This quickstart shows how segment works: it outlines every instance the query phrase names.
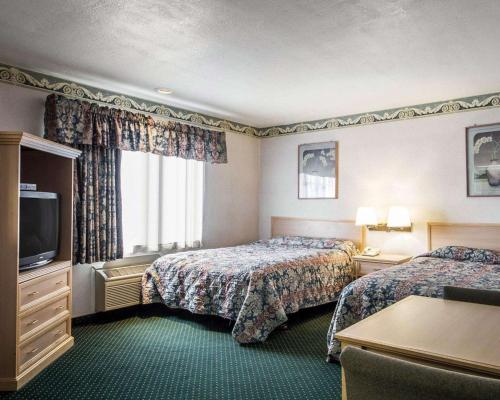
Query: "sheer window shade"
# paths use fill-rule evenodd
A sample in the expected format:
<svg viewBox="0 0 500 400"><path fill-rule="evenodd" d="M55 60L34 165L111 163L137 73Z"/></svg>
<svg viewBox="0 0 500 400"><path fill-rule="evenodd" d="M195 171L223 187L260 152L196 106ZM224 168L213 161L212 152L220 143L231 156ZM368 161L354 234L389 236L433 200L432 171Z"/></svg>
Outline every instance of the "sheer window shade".
<svg viewBox="0 0 500 400"><path fill-rule="evenodd" d="M140 254L150 252L167 252L174 249L194 248L201 247L203 211L204 163L200 161L190 160L174 157L166 157L149 153L124 151L122 157L121 169L122 173L123 233L124 255Z"/></svg>

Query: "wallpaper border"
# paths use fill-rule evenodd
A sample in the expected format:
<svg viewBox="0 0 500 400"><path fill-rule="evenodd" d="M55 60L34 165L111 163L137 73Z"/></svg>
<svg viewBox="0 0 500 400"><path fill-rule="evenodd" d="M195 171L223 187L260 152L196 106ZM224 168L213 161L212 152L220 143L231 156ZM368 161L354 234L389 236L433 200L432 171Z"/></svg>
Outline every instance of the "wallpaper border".
<svg viewBox="0 0 500 400"><path fill-rule="evenodd" d="M176 107L114 92L95 87L84 85L76 82L63 80L52 76L0 63L0 82L8 83L21 86L25 86L63 95L72 98L102 103L112 106L125 108L134 111L141 111L169 119L193 124L209 129L213 128L258 137L256 128L247 125Z"/></svg>
<svg viewBox="0 0 500 400"><path fill-rule="evenodd" d="M500 92L494 93L423 104L350 115L295 123L258 129L258 135L263 138L283 136L318 131L330 130L349 127L360 126L386 122L398 121L430 116L446 115L452 113L497 107L500 107Z"/></svg>
<svg viewBox="0 0 500 400"><path fill-rule="evenodd" d="M70 81L66 81L56 77L0 63L0 82L29 87L54 93L62 94L68 97L103 103L112 106L127 108L133 111L141 111L169 119L193 124L209 129L217 129L260 138L278 137L296 134L367 125L385 122L398 121L430 116L446 115L452 113L498 107L500 106L500 92L396 108L315 120L262 128L258 128L232 121L218 118L209 115L146 100Z"/></svg>

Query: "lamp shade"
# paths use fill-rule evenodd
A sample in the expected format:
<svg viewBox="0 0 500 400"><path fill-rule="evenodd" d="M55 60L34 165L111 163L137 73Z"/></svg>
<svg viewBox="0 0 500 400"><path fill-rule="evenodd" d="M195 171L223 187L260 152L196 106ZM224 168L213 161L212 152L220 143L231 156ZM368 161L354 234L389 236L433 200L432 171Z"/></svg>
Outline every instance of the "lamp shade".
<svg viewBox="0 0 500 400"><path fill-rule="evenodd" d="M388 227L397 228L407 227L411 227L411 221L409 215L408 209L405 207L390 207L388 215L387 224Z"/></svg>
<svg viewBox="0 0 500 400"><path fill-rule="evenodd" d="M356 220L355 224L358 226L365 225L377 225L377 218L375 210L373 207L359 207L357 210Z"/></svg>

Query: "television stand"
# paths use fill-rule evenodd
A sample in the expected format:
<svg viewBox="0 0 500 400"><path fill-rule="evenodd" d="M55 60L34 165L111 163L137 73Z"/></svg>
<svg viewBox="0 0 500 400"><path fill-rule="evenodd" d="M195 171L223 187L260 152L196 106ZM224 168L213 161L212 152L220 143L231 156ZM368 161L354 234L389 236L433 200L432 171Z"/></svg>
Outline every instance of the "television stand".
<svg viewBox="0 0 500 400"><path fill-rule="evenodd" d="M0 132L0 188L0 242L2 246L0 253L0 292L2 296L0 303L0 391L9 391L18 390L73 346L74 340L71 330L72 292L72 228L73 206L73 170L74 159L80 155L79 151L24 132ZM20 182L30 182L36 184L40 191L60 193L60 210L59 214L60 232L57 258L36 268L19 269L19 222Z"/></svg>

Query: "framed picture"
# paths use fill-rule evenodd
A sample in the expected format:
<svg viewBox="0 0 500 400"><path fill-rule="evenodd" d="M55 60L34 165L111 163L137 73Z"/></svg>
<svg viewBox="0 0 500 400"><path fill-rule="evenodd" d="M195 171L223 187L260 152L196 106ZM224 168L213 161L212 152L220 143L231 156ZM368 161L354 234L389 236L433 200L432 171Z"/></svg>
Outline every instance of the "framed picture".
<svg viewBox="0 0 500 400"><path fill-rule="evenodd" d="M333 199L338 198L338 142L332 141L328 142L305 144L299 145L298 152L298 199Z"/></svg>
<svg viewBox="0 0 500 400"><path fill-rule="evenodd" d="M500 196L500 123L496 124L470 127L466 128L467 173L467 189L469 197L494 196Z"/></svg>

